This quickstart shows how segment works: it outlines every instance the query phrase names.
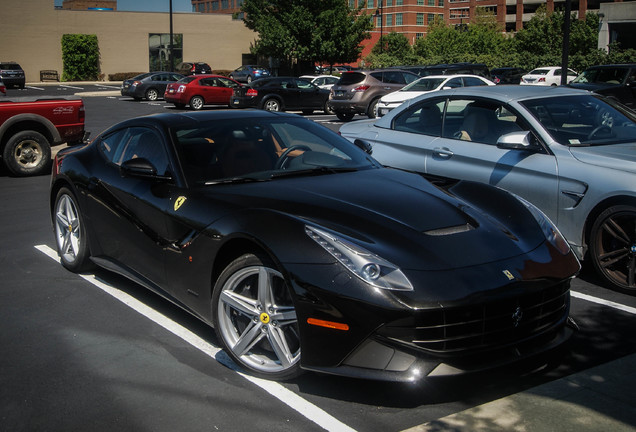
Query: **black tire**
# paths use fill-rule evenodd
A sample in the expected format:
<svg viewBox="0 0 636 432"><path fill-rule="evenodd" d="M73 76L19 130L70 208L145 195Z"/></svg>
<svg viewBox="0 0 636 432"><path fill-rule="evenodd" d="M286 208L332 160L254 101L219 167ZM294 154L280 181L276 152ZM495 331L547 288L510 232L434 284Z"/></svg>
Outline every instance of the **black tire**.
<svg viewBox="0 0 636 432"><path fill-rule="evenodd" d="M377 99L372 100L367 109L366 116L371 119L376 118L376 114L375 111L376 107L379 102L380 98L375 98Z"/></svg>
<svg viewBox="0 0 636 432"><path fill-rule="evenodd" d="M628 205L617 205L607 209L598 216L592 226L590 241L590 255L596 271L609 286L620 291L636 294L636 206Z"/></svg>
<svg viewBox="0 0 636 432"><path fill-rule="evenodd" d="M276 98L272 97L269 98L264 100L261 104L261 109L268 111L283 111L283 107L281 102Z"/></svg>
<svg viewBox="0 0 636 432"><path fill-rule="evenodd" d="M159 92L154 88L150 88L146 91L145 96L145 98L149 101L156 101L158 98L159 100Z"/></svg>
<svg viewBox="0 0 636 432"><path fill-rule="evenodd" d="M219 342L228 355L240 366L261 377L274 380L284 380L294 378L300 374L300 338L295 310L290 290L281 273L267 256L246 254L231 262L222 272L215 284L212 299L212 319ZM249 331L256 328L260 330L251 336Z"/></svg>
<svg viewBox="0 0 636 432"><path fill-rule="evenodd" d="M350 121L354 116L354 114L352 113L339 112L335 112L336 115L339 120L344 121Z"/></svg>
<svg viewBox="0 0 636 432"><path fill-rule="evenodd" d="M5 164L11 173L17 176L31 176L45 173L50 168L51 154L51 147L49 141L41 134L35 131L27 130L16 133L8 141L3 152L3 157Z"/></svg>
<svg viewBox="0 0 636 432"><path fill-rule="evenodd" d="M194 96L190 99L189 104L191 109L196 110L201 110L203 107L205 103L203 97L199 96Z"/></svg>
<svg viewBox="0 0 636 432"><path fill-rule="evenodd" d="M56 249L62 265L69 270L75 272L80 272L92 266L89 260L90 255L84 219L79 207L75 196L71 190L66 187L62 187L57 193L53 209L53 222L56 241Z"/></svg>
<svg viewBox="0 0 636 432"><path fill-rule="evenodd" d="M323 110L325 114L332 115L334 114L334 112L333 108L329 105L328 100L326 100L324 105Z"/></svg>

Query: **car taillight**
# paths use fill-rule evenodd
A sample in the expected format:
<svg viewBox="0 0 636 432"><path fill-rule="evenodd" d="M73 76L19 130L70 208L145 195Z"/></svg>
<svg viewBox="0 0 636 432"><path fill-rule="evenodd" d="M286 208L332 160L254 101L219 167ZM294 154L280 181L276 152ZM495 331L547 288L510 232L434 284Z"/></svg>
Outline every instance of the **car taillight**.
<svg viewBox="0 0 636 432"><path fill-rule="evenodd" d="M194 74L196 70L196 66L194 65L192 65L190 72L192 72Z"/></svg>
<svg viewBox="0 0 636 432"><path fill-rule="evenodd" d="M371 87L368 85L362 85L353 89L354 92L361 92L365 91Z"/></svg>
<svg viewBox="0 0 636 432"><path fill-rule="evenodd" d="M185 91L186 87L185 85L179 85L178 90L177 88L177 93L183 93Z"/></svg>
<svg viewBox="0 0 636 432"><path fill-rule="evenodd" d="M55 158L54 156L53 169L53 174L54 176L59 174L61 165L62 165L63 157L56 154Z"/></svg>
<svg viewBox="0 0 636 432"><path fill-rule="evenodd" d="M141 84L141 82L139 81L135 81L130 85L132 86L136 86Z"/></svg>
<svg viewBox="0 0 636 432"><path fill-rule="evenodd" d="M497 84L501 81L500 78L496 77L492 80L496 83L494 84Z"/></svg>
<svg viewBox="0 0 636 432"><path fill-rule="evenodd" d="M83 105L81 105L78 111L79 122L81 122L83 123L85 119L85 106Z"/></svg>
<svg viewBox="0 0 636 432"><path fill-rule="evenodd" d="M255 89L250 88L250 89L247 90L246 95L249 97L256 97L258 95L258 91Z"/></svg>
<svg viewBox="0 0 636 432"><path fill-rule="evenodd" d="M545 82L545 78L543 77L542 77L538 79L538 82Z"/></svg>

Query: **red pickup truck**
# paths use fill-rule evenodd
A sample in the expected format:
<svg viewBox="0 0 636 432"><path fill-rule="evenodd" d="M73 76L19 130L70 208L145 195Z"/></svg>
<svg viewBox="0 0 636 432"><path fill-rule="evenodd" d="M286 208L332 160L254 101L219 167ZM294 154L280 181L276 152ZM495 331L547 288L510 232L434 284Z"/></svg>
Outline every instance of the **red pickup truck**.
<svg viewBox="0 0 636 432"><path fill-rule="evenodd" d="M51 153L52 146L64 143L72 144L81 143L85 137L85 108L81 98L73 97L53 97L47 98L17 97L13 98L3 97L0 100L0 155L4 164L11 173L18 176L36 175L41 174L50 169Z"/></svg>

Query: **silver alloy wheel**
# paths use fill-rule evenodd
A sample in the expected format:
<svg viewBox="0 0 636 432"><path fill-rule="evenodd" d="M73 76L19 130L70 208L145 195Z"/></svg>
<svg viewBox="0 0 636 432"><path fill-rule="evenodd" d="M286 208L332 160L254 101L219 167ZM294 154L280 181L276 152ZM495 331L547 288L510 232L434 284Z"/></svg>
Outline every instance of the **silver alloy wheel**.
<svg viewBox="0 0 636 432"><path fill-rule="evenodd" d="M55 210L55 230L57 243L62 259L71 264L76 261L80 252L81 242L82 243L80 221L77 207L71 196L64 194L58 199Z"/></svg>
<svg viewBox="0 0 636 432"><path fill-rule="evenodd" d="M272 98L267 100L264 105L264 109L268 111L280 111L280 104L277 100Z"/></svg>
<svg viewBox="0 0 636 432"><path fill-rule="evenodd" d="M239 269L229 277L222 287L218 303L218 330L225 343L236 358L246 366L258 372L266 374L285 372L296 366L300 359L300 344L296 313L282 274L276 270L265 266L247 266Z"/></svg>
<svg viewBox="0 0 636 432"><path fill-rule="evenodd" d="M149 89L148 91L147 89L146 96L147 100L152 101L156 101L158 98L158 91L155 89Z"/></svg>
<svg viewBox="0 0 636 432"><path fill-rule="evenodd" d="M41 163L43 156L43 151L40 143L33 139L25 139L18 144L15 148L13 155L16 162L22 169L33 169Z"/></svg>
<svg viewBox="0 0 636 432"><path fill-rule="evenodd" d="M203 107L204 103L204 99L198 96L194 96L190 101L190 106L195 110L199 110Z"/></svg>

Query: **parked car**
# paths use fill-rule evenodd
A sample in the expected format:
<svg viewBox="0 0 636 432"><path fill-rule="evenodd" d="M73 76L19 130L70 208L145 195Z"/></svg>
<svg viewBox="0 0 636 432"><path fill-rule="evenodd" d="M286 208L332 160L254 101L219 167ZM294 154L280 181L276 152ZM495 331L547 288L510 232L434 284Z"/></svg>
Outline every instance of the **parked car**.
<svg viewBox="0 0 636 432"><path fill-rule="evenodd" d="M8 62L0 62L0 76L4 83L7 88L17 87L21 89L25 89L25 75L24 71L20 65L15 62L12 61Z"/></svg>
<svg viewBox="0 0 636 432"><path fill-rule="evenodd" d="M469 87L427 94L399 107L377 121L359 121L341 126L340 133L350 140L366 140L373 150L373 156L385 165L457 179L478 181L508 190L533 203L555 222L580 259L589 259L598 273L611 287L636 294L636 152L636 113L600 95L565 87L549 88L526 86L496 86L492 87Z"/></svg>
<svg viewBox="0 0 636 432"><path fill-rule="evenodd" d="M229 76L232 79L239 82L245 82L249 84L254 80L262 78L269 77L271 73L266 68L254 65L244 65L234 70Z"/></svg>
<svg viewBox="0 0 636 432"><path fill-rule="evenodd" d="M487 65L480 63L476 63L460 62L462 63L443 64L420 66L399 66L399 69L406 70L415 73L421 77L433 75L448 75L463 74L478 75L487 78L491 77Z"/></svg>
<svg viewBox="0 0 636 432"><path fill-rule="evenodd" d="M132 97L136 100L141 100L144 98L150 101L154 101L163 96L168 84L178 81L185 77L182 74L169 72L150 72L138 75L122 82L121 95Z"/></svg>
<svg viewBox="0 0 636 432"><path fill-rule="evenodd" d="M328 75L320 75L316 76L308 75L304 75L299 78L309 79L313 84L319 87L325 89L331 89L334 84L338 82L339 78L338 76Z"/></svg>
<svg viewBox="0 0 636 432"><path fill-rule="evenodd" d="M235 108L257 108L270 111L301 110L306 115L316 110L321 110L328 114L332 112L328 104L329 96L329 91L316 86L307 79L291 77L271 77L253 81L250 85L234 89L234 93L230 105Z"/></svg>
<svg viewBox="0 0 636 432"><path fill-rule="evenodd" d="M339 119L345 121L351 120L355 114L363 114L371 118L375 118L376 106L382 96L399 89L419 78L417 74L397 69L383 69L385 70L359 71L344 72L337 83L332 87L330 95L330 104Z"/></svg>
<svg viewBox="0 0 636 432"><path fill-rule="evenodd" d="M524 69L515 67L502 67L490 70L491 80L496 84L519 84L523 75L527 73Z"/></svg>
<svg viewBox="0 0 636 432"><path fill-rule="evenodd" d="M431 75L419 79L407 85L398 91L390 93L382 97L376 107L376 116L383 116L406 101L430 92L444 89L448 89L471 86L492 86L496 85L491 81L478 75Z"/></svg>
<svg viewBox="0 0 636 432"><path fill-rule="evenodd" d="M561 84L562 68L554 66L556 67L543 67L534 69L527 74L522 76L520 84L525 85L557 86ZM577 77L577 73L571 69L568 69L566 83L569 83Z"/></svg>
<svg viewBox="0 0 636 432"><path fill-rule="evenodd" d="M0 79L0 95L5 96L6 96L6 87L3 82L1 76Z"/></svg>
<svg viewBox="0 0 636 432"><path fill-rule="evenodd" d="M218 110L193 113L166 113L127 120L108 129L88 145L57 153L50 188L50 210L57 250L62 266L78 273L92 263L125 276L181 306L215 330L218 343L236 364L253 374L270 379L289 379L307 370L358 377L411 383L431 376L454 375L499 367L545 353L561 345L573 331L569 325L570 282L580 265L557 230L535 207L495 187L469 182L430 183L421 175L385 168L360 149L328 129L298 115L251 110Z"/></svg>
<svg viewBox="0 0 636 432"><path fill-rule="evenodd" d="M576 78L569 84L570 87L588 90L608 97L616 100L632 108L636 108L636 64L615 64L607 65L593 66L587 69Z"/></svg>
<svg viewBox="0 0 636 432"><path fill-rule="evenodd" d="M87 136L85 129L85 108L82 99L78 97L4 97L0 99L0 156L8 171L17 176L29 176L50 173L52 146L67 143L72 145L81 143ZM0 89L3 87L0 79Z"/></svg>
<svg viewBox="0 0 636 432"><path fill-rule="evenodd" d="M181 62L176 68L176 72L186 76L193 75L212 74L212 69L208 64L204 62Z"/></svg>
<svg viewBox="0 0 636 432"><path fill-rule="evenodd" d="M199 75L195 76L189 76L182 79L175 83L168 84L164 96L165 101L173 104L178 108L183 108L188 104L191 109L198 110L202 109L204 105L209 104L223 105L230 106L230 101L234 89L240 87L241 84L229 78L218 75Z"/></svg>

